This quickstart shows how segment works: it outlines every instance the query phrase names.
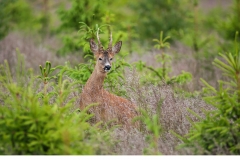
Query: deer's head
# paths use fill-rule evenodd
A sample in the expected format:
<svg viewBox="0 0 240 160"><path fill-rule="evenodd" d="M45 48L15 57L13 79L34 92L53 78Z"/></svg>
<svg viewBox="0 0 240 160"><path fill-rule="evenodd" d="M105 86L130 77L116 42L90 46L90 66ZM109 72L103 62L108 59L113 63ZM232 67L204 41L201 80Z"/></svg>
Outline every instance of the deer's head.
<svg viewBox="0 0 240 160"><path fill-rule="evenodd" d="M98 32L97 33L98 45L97 45L92 38L90 41L90 48L93 53L94 53L96 60L97 60L96 65L98 72L106 74L111 68L112 62L114 55L120 51L122 44L122 42L121 41L117 42L112 48L112 35L110 32L109 44L107 49L105 50L101 44L99 37Z"/></svg>

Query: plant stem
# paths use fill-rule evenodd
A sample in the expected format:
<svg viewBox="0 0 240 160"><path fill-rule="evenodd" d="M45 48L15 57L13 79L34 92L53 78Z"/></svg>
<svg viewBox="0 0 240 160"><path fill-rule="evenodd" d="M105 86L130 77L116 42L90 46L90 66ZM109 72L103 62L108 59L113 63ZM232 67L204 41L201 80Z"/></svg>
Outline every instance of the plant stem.
<svg viewBox="0 0 240 160"><path fill-rule="evenodd" d="M166 68L165 55L166 54L162 53L162 59L163 63L162 70L164 80L166 80Z"/></svg>
<svg viewBox="0 0 240 160"><path fill-rule="evenodd" d="M240 74L238 70L236 73L237 89L237 93L238 97L237 100L238 98L238 103L240 103Z"/></svg>

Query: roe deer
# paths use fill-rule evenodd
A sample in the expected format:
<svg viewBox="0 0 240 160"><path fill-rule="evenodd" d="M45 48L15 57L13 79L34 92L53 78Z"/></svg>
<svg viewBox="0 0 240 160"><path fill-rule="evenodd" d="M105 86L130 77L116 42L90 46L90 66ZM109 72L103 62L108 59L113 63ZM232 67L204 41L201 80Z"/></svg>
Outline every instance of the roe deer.
<svg viewBox="0 0 240 160"><path fill-rule="evenodd" d="M122 45L121 41L117 42L112 48L112 35L110 30L110 35L108 48L105 51L101 44L98 33L98 29L97 34L98 46L92 38L90 41L90 48L93 53L97 61L93 72L87 82L81 94L80 103L80 109L83 110L87 106L93 103L97 103L97 106L90 108L89 111L90 113L94 113L96 122L101 120L105 122L113 119L117 120L117 124L122 124L124 128L128 128L132 125L136 127L139 124L132 124L132 118L137 115L136 106L131 102L123 98L110 93L103 88L104 79L106 76L108 71L110 71L112 62L114 55L120 51Z"/></svg>

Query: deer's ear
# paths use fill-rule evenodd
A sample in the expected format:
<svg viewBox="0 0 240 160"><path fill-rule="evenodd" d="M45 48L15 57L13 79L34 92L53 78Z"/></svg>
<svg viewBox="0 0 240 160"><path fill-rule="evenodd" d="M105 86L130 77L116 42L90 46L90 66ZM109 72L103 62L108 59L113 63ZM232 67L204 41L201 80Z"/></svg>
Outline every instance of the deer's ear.
<svg viewBox="0 0 240 160"><path fill-rule="evenodd" d="M122 43L122 41L119 41L119 43L118 41L112 49L112 53L114 54L118 53L121 49Z"/></svg>
<svg viewBox="0 0 240 160"><path fill-rule="evenodd" d="M90 41L90 50L95 54L99 53L98 52L98 46L94 41L92 38Z"/></svg>

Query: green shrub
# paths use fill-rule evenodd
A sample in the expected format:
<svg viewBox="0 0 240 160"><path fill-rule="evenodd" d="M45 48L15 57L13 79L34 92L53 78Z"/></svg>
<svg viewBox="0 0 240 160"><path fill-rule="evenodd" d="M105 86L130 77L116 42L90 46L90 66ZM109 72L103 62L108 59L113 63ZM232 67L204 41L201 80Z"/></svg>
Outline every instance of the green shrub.
<svg viewBox="0 0 240 160"><path fill-rule="evenodd" d="M47 27L49 27L48 24L50 20L49 17L50 16L40 12L35 12L33 8L29 2L25 0L1 0L0 5L0 13L1 17L0 22L0 39L4 38L10 31L18 30L25 31L30 32L38 32L42 35L45 34L48 29Z"/></svg>
<svg viewBox="0 0 240 160"><path fill-rule="evenodd" d="M217 7L219 8L215 8L208 13L206 17L205 24L208 28L212 30L213 29L218 32L221 36L231 41L234 39L235 33L236 31L240 31L240 23L239 19L240 11L240 0L233 0L231 5L228 9L224 8ZM238 35L238 39L240 38Z"/></svg>
<svg viewBox="0 0 240 160"><path fill-rule="evenodd" d="M76 91L76 83L72 83L69 79L64 78L62 70L57 75L58 78L51 77L49 70L53 71L56 68L51 68L51 63L47 62L45 67L42 67L42 73L40 82L31 72L27 72L23 70L19 70L20 73L27 73L24 75L21 76L22 82L20 84L20 79L12 78L16 76L10 74L7 62L5 62L5 66L1 65L0 70L1 75L0 78L0 131L0 154L14 154L46 155L59 154L63 155L70 154L79 154L83 155L90 154L109 154L111 151L109 147L111 146L109 131L100 129L97 124L93 126L87 122L91 117L93 115L88 115L85 111L79 112L79 109L74 109L75 102L77 97L71 96L71 93Z"/></svg>
<svg viewBox="0 0 240 160"><path fill-rule="evenodd" d="M189 12L188 12L183 8L187 5L188 5L187 1L169 0L165 1L161 0L141 0L136 3L131 3L130 7L131 5L132 10L134 10L136 15L137 15L136 22L138 25L136 25L136 29L139 34L141 39L152 39L152 38L157 36L159 29L168 34L170 30L177 30L182 29L188 25Z"/></svg>
<svg viewBox="0 0 240 160"><path fill-rule="evenodd" d="M188 82L191 81L192 77L191 73L186 72L182 71L182 73L176 76L170 77L169 74L171 71L170 60L171 62L171 56L165 53L163 49L166 48L170 48L170 44L166 41L171 37L168 36L164 38L163 37L163 33L161 30L159 39L153 39L154 43L155 41L156 43L154 46L154 48L158 49L159 53L156 57L155 56L156 61L160 62L162 66L161 68L154 68L150 66L147 66L144 62L140 61L136 62L136 68L140 71L145 75L141 80L144 83L148 83L159 84L159 82L162 82L168 84L183 84Z"/></svg>
<svg viewBox="0 0 240 160"><path fill-rule="evenodd" d="M67 53L72 53L81 49L82 47L82 42L86 43L86 36L81 36L77 35L77 31L79 30L82 25L80 22L83 22L86 26L90 26L92 28L96 27L94 25L102 22L101 18L105 15L105 8L107 7L108 1L101 0L97 1L91 0L71 0L71 7L70 9L66 9L62 6L58 9L58 13L61 23L57 30L62 33L63 47L57 52L62 55L63 55Z"/></svg>
<svg viewBox="0 0 240 160"><path fill-rule="evenodd" d="M227 38L232 40L233 38L234 40L234 36L236 31L240 32L240 23L239 19L240 13L240 0L234 0L232 5L232 8L230 12L227 12L227 17L225 21L222 21L225 23L219 23L220 27L219 33L220 32L221 34L223 30L223 36ZM238 39L240 38L238 34Z"/></svg>
<svg viewBox="0 0 240 160"><path fill-rule="evenodd" d="M223 71L224 75L228 77L228 81L219 81L219 86L217 90L202 79L202 82L207 86L203 88L204 94L204 100L209 104L217 108L216 110L210 111L205 111L206 115L206 118L197 123L193 123L193 126L190 131L183 140L184 142L183 146L187 147L191 150L193 150L195 154L240 154L240 89L240 60L239 43L236 42L235 54L229 53L223 54L219 54L223 60L215 59L213 64L219 68Z"/></svg>

